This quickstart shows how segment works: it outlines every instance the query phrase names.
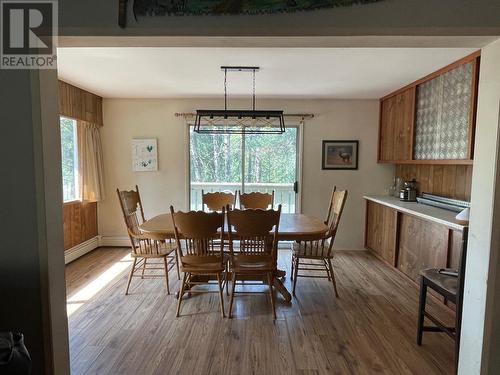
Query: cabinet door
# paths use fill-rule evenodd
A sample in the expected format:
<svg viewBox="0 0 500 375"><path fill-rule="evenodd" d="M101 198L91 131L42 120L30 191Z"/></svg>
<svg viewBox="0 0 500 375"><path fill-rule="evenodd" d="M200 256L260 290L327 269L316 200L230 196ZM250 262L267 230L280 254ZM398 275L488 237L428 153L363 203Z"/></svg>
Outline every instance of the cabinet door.
<svg viewBox="0 0 500 375"><path fill-rule="evenodd" d="M475 101L476 71L477 67L475 61L470 61L432 79L418 85L417 92L415 135L415 147L414 158L420 160L463 160L471 157L471 141L474 117L472 114Z"/></svg>
<svg viewBox="0 0 500 375"><path fill-rule="evenodd" d="M379 161L406 161L412 159L413 136L413 132L415 104L415 86L381 101L380 129L379 150Z"/></svg>
<svg viewBox="0 0 500 375"><path fill-rule="evenodd" d="M398 265L397 266L401 271L417 282L419 281L419 274L421 270L428 268L443 268L447 266L448 238L449 229L442 225L426 221L402 213L400 224Z"/></svg>
<svg viewBox="0 0 500 375"><path fill-rule="evenodd" d="M369 201L367 201L366 236L366 247L375 252L377 256L394 266L395 262L396 218L396 211L388 207Z"/></svg>
<svg viewBox="0 0 500 375"><path fill-rule="evenodd" d="M395 126L394 121L394 114L396 110L396 95L387 99L381 101L381 105L380 110L381 111L380 118L379 145L379 161L394 161L394 130Z"/></svg>

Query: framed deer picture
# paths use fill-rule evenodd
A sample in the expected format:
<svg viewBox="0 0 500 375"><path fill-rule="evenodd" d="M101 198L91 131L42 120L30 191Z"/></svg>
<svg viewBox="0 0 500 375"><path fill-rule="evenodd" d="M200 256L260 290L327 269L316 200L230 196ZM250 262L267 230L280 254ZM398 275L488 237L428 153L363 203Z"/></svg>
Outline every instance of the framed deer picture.
<svg viewBox="0 0 500 375"><path fill-rule="evenodd" d="M343 169L350 170L354 170L358 169L358 148L359 142L356 140L323 140L322 145L322 170L339 170Z"/></svg>

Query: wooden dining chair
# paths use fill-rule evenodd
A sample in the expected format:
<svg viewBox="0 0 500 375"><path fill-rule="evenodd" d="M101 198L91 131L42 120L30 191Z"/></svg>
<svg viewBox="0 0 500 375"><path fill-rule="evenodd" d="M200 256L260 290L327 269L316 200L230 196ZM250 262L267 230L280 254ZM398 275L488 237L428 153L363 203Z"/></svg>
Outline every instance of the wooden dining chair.
<svg viewBox="0 0 500 375"><path fill-rule="evenodd" d="M426 269L421 271L419 307L418 315L417 338L417 345L422 346L423 332L441 332L445 333L455 341L455 370L458 370L458 363L460 347L460 341L464 288L466 262L467 252L468 230L466 226L463 231L462 244L462 251L458 270L446 269ZM455 304L455 323L453 327L449 327L429 313L426 309L427 289L429 288L438 293L449 301ZM426 317L433 325L427 327L424 323Z"/></svg>
<svg viewBox="0 0 500 375"><path fill-rule="evenodd" d="M327 218L325 224L329 227L325 234L319 237L313 237L296 242L293 247L291 273L293 284L293 289L292 293L294 296L298 277L318 278L327 278L333 285L336 297L339 297L332 263L333 253L333 246L338 227L348 194L347 190L339 191L334 188L330 202ZM313 274L299 274L299 270L316 272ZM326 276L320 275L317 272L326 272Z"/></svg>
<svg viewBox="0 0 500 375"><path fill-rule="evenodd" d="M265 210L269 208L273 209L274 205L274 189L271 194L258 192L242 193L238 190L237 194L239 198L240 209L261 209Z"/></svg>
<svg viewBox="0 0 500 375"><path fill-rule="evenodd" d="M145 221L145 217L138 187L136 184L136 190L126 191L121 191L117 188L117 193L132 249L131 256L134 260L130 271L125 294L128 295L131 282L133 277L150 278L155 278L160 277L165 278L167 293L170 294L169 283L169 271L175 266L177 266L177 274L180 279L179 268L177 260L175 243L170 240L167 241L164 237L153 234L144 235L139 230L139 225ZM148 273L146 272L153 270L164 270L164 274ZM160 259L162 267L158 267L158 262L147 262L154 259Z"/></svg>
<svg viewBox="0 0 500 375"><path fill-rule="evenodd" d="M274 279L274 274L277 268L277 257L278 233L281 210L281 205L279 205L277 210L255 210L251 209L245 210L228 210L227 215L229 240L230 258L230 271L232 274L232 287L229 310L229 316L231 319L236 284L237 280L252 277L262 277L262 281L268 285L268 292L270 297L274 320L276 317L276 313L273 289ZM235 241L239 242L239 251L235 253L234 249ZM246 283L245 286L253 284Z"/></svg>
<svg viewBox="0 0 500 375"><path fill-rule="evenodd" d="M199 211L183 212L175 212L173 206L170 207L177 245L178 256L183 274L178 299L176 316L179 317L182 299L185 293L215 293L211 291L193 289L196 285L209 284L209 277L214 275L217 279L220 302L222 317L225 317L223 295L223 288L225 281L227 284L227 265L229 258L223 251L223 247L225 208L220 211L208 213Z"/></svg>
<svg viewBox="0 0 500 375"><path fill-rule="evenodd" d="M205 193L202 189L202 210L205 211L205 205L209 211L215 211L219 212L228 205L231 208L235 207L236 195L229 192L209 192Z"/></svg>

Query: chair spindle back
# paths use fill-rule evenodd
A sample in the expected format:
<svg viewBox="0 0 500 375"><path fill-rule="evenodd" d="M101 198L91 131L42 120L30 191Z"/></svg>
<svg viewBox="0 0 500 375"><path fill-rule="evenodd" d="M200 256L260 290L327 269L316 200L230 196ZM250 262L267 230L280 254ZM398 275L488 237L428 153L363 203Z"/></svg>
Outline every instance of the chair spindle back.
<svg viewBox="0 0 500 375"><path fill-rule="evenodd" d="M347 190L338 191L336 190L332 195L330 206L330 212L329 210L328 221L324 224L328 225L327 237L334 237L337 231L343 211L348 194Z"/></svg>
<svg viewBox="0 0 500 375"><path fill-rule="evenodd" d="M236 195L232 193L228 192L218 192L206 193L202 189L202 210L205 211L205 206L211 211L215 211L220 212L224 207L228 206L232 208L235 206Z"/></svg>
<svg viewBox="0 0 500 375"><path fill-rule="evenodd" d="M278 233L281 210L281 205L279 205L278 210L264 210L258 209L236 210L228 210L227 214L230 249L232 255L234 251L233 246L234 241L239 241L240 247L239 254L256 255L270 255L275 256L278 242Z"/></svg>
<svg viewBox="0 0 500 375"><path fill-rule="evenodd" d="M307 256L320 257L324 257L328 258L331 257L333 249L333 245L344 207L347 197L347 190L338 190L334 187L331 198L327 215L327 220L325 220L325 224L329 227L323 236L319 238L311 238L300 242L302 249L302 255Z"/></svg>
<svg viewBox="0 0 500 375"><path fill-rule="evenodd" d="M222 206L222 212L211 212L209 213L200 211L180 212L182 211L175 212L173 206L170 206L179 255L182 262L191 257L198 257L223 256L223 248L224 224L225 210Z"/></svg>
<svg viewBox="0 0 500 375"><path fill-rule="evenodd" d="M240 207L242 209L259 209L266 210L269 208L273 208L274 204L274 189L271 194L258 192L242 193L239 190L238 192Z"/></svg>
<svg viewBox="0 0 500 375"><path fill-rule="evenodd" d="M139 229L139 225L146 221L138 187L136 184L136 190L124 191L117 189L117 193L128 234L131 242L133 252L138 255L143 254L159 254L162 246L163 238L155 238L151 236L143 236Z"/></svg>

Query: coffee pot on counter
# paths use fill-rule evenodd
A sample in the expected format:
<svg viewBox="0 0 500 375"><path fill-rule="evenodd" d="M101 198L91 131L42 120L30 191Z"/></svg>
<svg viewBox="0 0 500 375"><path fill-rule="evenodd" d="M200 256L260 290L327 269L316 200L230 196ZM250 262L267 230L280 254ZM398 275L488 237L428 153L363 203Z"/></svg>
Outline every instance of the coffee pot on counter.
<svg viewBox="0 0 500 375"><path fill-rule="evenodd" d="M400 194L399 196L401 201L412 202L416 202L417 200L417 182L414 178L412 180L404 182L403 186L400 190Z"/></svg>

